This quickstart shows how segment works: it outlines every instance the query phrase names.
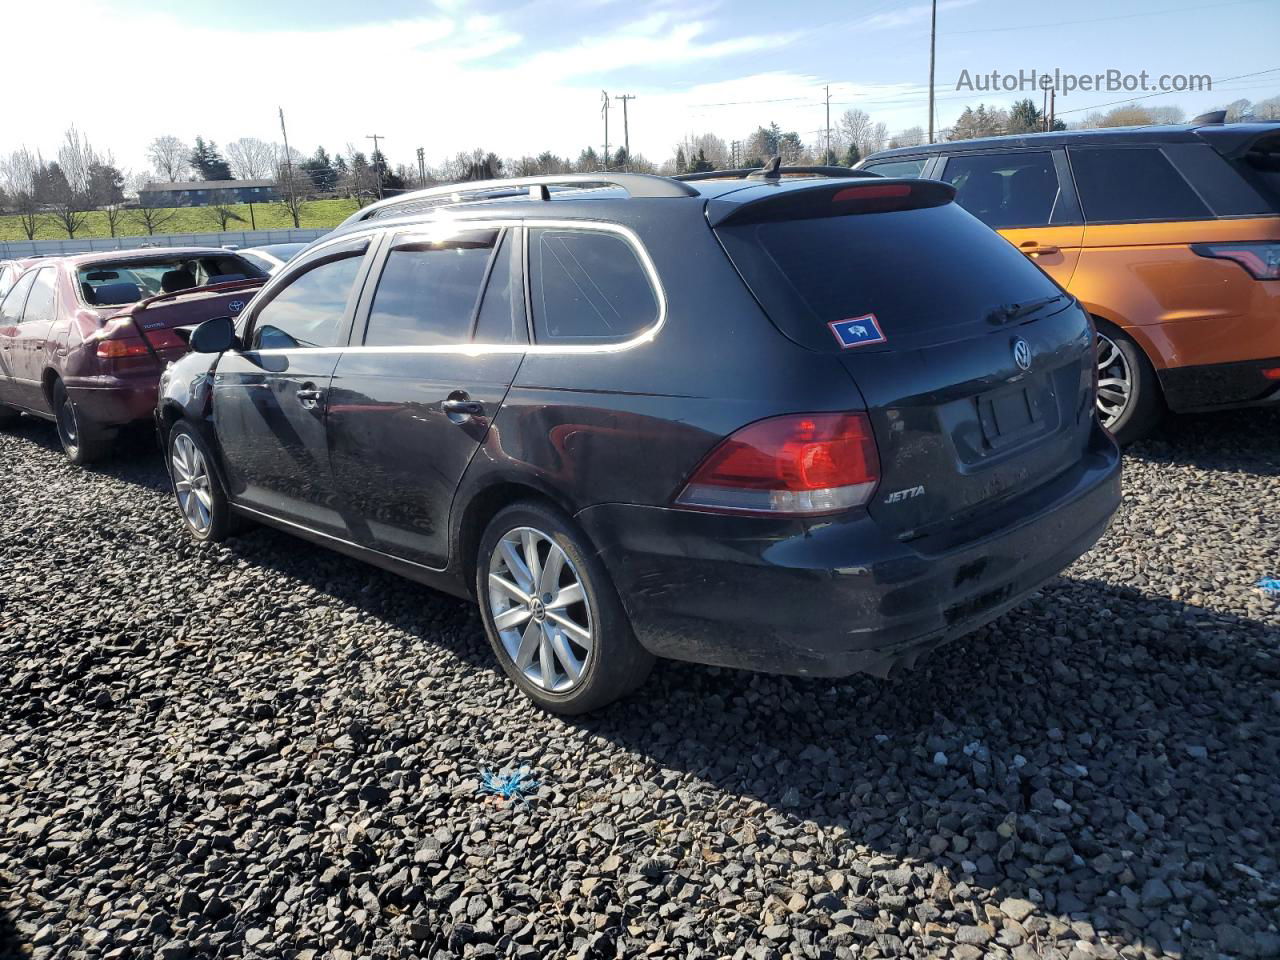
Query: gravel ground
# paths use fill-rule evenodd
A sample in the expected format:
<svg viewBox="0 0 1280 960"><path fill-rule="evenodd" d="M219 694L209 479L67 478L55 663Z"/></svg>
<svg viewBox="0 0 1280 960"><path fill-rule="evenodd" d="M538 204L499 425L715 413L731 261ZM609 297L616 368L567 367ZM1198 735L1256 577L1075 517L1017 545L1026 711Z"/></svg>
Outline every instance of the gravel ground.
<svg viewBox="0 0 1280 960"><path fill-rule="evenodd" d="M1005 957L1280 956L1280 604L1252 587L1261 576L1280 574L1280 415L1254 412L1179 420L1127 458L1126 506L1102 544L1020 609L896 680L805 681L664 663L639 695L591 719L568 721L537 713L496 671L471 607L274 532L259 530L221 547L193 546L170 503L159 458L141 442L131 455L86 473L63 462L50 426L26 421L0 437L0 954L41 957L667 957L696 958ZM481 773L526 765L542 784L527 803L477 795Z"/></svg>

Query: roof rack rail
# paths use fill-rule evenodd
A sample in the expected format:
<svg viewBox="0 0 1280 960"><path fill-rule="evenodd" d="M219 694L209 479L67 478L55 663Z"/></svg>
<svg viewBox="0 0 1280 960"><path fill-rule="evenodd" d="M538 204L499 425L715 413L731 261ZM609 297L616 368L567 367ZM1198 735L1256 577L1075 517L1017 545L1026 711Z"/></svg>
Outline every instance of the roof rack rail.
<svg viewBox="0 0 1280 960"><path fill-rule="evenodd" d="M848 167L828 165L807 165L783 166L776 155L760 168L741 168L707 171L676 175L673 179L684 182L718 179L759 179L775 181L788 174L799 174L843 178L875 177L880 176L869 171L857 170Z"/></svg>
<svg viewBox="0 0 1280 960"><path fill-rule="evenodd" d="M346 219L343 225L370 219L388 208L434 200L445 202L475 194L496 193L498 197L528 195L538 199L549 199L551 186L583 187L600 185L621 187L632 197L651 198L674 198L696 196L697 191L668 177L645 174L601 172L556 174L451 184L405 193L382 200L363 208Z"/></svg>

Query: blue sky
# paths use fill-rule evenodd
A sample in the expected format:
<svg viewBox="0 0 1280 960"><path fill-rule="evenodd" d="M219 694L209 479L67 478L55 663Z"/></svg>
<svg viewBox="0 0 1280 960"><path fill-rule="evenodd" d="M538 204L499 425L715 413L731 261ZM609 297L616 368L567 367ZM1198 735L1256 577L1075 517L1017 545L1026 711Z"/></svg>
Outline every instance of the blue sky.
<svg viewBox="0 0 1280 960"><path fill-rule="evenodd" d="M59 5L59 61L43 45L6 49L6 75L28 77L35 96L16 98L0 128L0 151L25 143L52 155L65 125L74 122L124 167L145 168L145 143L153 136L278 139L277 105L289 115L291 144L303 150L367 148L366 134L383 133L392 162L411 162L417 146L425 146L429 162L478 145L506 156L550 150L569 155L603 139L599 92L635 94L629 115L633 149L662 161L685 135L710 132L732 140L771 120L813 142L824 122L823 84L832 86L832 116L859 106L894 132L926 123L929 4L859 0L788 5L757 0L638 3L633 0L534 0L510 2L455 0L272 0L265 2L63 0ZM956 93L959 72L1048 70L1211 74L1214 92L1173 94L1144 102L1184 106L1190 114L1239 97L1254 99L1280 94L1280 71L1229 83L1224 78L1280 67L1280 4L1273 0L1135 0L1090 0L1054 5L1005 0L939 0L937 85L939 126L949 125L966 104L1012 101L1016 95ZM28 3L9 13L9 36L43 32L48 11ZM1124 98L1127 94L1077 92L1056 102L1061 114ZM621 142L622 111L614 106L610 140ZM78 64L71 71L51 69L57 62Z"/></svg>

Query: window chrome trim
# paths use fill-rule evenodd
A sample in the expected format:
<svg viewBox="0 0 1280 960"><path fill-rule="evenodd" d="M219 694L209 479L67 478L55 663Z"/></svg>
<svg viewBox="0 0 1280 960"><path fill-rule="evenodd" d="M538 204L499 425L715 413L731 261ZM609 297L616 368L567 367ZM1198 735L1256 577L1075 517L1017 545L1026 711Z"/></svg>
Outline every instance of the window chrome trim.
<svg viewBox="0 0 1280 960"><path fill-rule="evenodd" d="M668 312L667 297L652 259L637 234L627 226L603 221L568 219L512 218L485 219L444 218L417 224L385 222L370 229L343 234L308 251L308 259L324 247L368 234L372 241L382 234L395 234L400 241L418 235L426 239L441 240L459 232L475 229L525 228L525 235L533 228L592 230L616 234L629 245L644 269L658 304L658 318L639 334L626 341L601 345L583 344L547 345L534 343L520 344L485 344L469 343L422 346L370 346L358 345L306 348L308 353L317 355L347 353L370 354L431 354L460 355L472 357L500 354L561 355L590 355L622 352L653 341L666 323ZM263 356L293 352L296 348L276 348L248 352ZM259 297L273 285L274 277L262 288ZM526 254L524 268L528 276L528 259Z"/></svg>

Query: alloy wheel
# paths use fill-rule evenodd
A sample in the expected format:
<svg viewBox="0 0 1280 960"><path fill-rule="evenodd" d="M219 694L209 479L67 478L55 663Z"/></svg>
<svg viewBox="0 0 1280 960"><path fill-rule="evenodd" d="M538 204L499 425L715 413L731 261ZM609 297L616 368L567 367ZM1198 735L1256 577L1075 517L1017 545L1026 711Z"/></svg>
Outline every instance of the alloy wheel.
<svg viewBox="0 0 1280 960"><path fill-rule="evenodd" d="M1096 404L1103 427L1111 428L1125 412L1132 398L1133 388L1132 372L1128 360L1115 342L1100 331L1096 338L1096 359L1098 371L1098 386Z"/></svg>
<svg viewBox="0 0 1280 960"><path fill-rule="evenodd" d="M212 523L212 498L209 473L204 456L190 437L184 433L177 433L172 444L171 459L175 492L186 521L199 534L207 533Z"/></svg>
<svg viewBox="0 0 1280 960"><path fill-rule="evenodd" d="M495 548L489 560L489 611L503 648L514 665L531 684L549 692L562 693L579 685L593 654L595 643L592 613L582 578L563 549L548 535L532 527L519 527L506 532Z"/></svg>

